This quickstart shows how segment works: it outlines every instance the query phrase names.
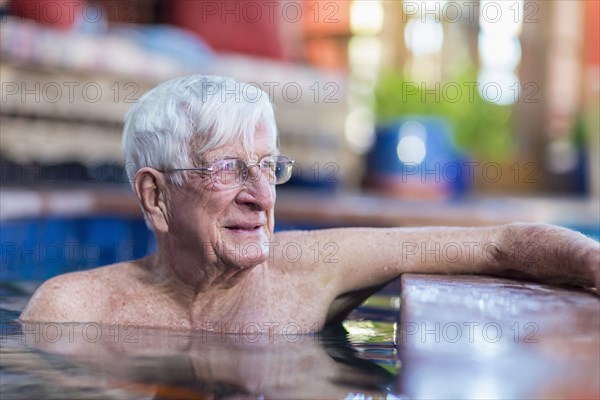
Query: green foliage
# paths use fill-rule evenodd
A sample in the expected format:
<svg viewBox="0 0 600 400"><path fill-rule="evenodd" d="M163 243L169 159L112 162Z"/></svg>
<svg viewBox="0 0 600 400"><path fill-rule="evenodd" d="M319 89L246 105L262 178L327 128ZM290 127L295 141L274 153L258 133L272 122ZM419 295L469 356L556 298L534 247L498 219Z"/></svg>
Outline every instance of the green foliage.
<svg viewBox="0 0 600 400"><path fill-rule="evenodd" d="M503 106L488 102L479 96L476 74L470 72L457 75L455 79L426 86L424 83L406 80L400 73L388 72L381 76L375 91L375 112L379 122L384 122L395 118L412 115L445 117L453 127L454 141L459 148L466 151L477 160L505 161L515 154L515 145L512 130L512 106Z"/></svg>

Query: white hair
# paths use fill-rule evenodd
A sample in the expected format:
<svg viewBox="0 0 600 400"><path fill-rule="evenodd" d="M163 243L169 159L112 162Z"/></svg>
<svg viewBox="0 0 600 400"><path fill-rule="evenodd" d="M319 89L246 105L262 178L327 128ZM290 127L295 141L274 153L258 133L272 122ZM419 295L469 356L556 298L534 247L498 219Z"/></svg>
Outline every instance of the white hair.
<svg viewBox="0 0 600 400"><path fill-rule="evenodd" d="M230 78L214 76L193 75L166 81L143 95L138 102L126 113L122 141L122 147L125 154L127 175L132 185L136 172L143 167L150 167L160 170L165 170L194 167L193 160L198 160L208 151L215 149L232 141L238 141L246 151L252 148L255 132L258 125L277 140L277 135L273 107L266 93L253 84L239 82ZM184 177L183 173L173 173L168 175L175 184L182 185Z"/></svg>

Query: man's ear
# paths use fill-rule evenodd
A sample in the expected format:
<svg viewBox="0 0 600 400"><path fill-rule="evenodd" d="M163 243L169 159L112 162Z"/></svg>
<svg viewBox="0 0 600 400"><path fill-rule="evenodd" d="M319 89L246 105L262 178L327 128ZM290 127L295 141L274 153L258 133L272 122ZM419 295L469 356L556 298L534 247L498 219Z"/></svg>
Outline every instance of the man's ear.
<svg viewBox="0 0 600 400"><path fill-rule="evenodd" d="M152 168L144 167L137 171L134 180L134 190L147 219L156 232L168 232L168 217L165 196L166 182L162 173Z"/></svg>

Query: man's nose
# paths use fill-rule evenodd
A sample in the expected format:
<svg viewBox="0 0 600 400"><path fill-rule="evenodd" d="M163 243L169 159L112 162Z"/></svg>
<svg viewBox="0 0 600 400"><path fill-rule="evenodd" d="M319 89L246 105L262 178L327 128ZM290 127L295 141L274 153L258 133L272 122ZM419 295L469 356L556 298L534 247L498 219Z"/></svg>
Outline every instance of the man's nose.
<svg viewBox="0 0 600 400"><path fill-rule="evenodd" d="M261 210L267 210L273 207L274 202L273 187L268 181L267 177L262 174L260 167L256 164L248 166L248 176L243 186L247 189L242 191L239 198L242 202L250 204Z"/></svg>

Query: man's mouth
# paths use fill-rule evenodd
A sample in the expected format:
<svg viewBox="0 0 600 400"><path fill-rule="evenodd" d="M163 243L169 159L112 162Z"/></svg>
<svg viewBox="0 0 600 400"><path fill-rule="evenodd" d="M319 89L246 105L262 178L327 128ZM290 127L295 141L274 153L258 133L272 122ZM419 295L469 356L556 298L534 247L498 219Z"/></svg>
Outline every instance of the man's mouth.
<svg viewBox="0 0 600 400"><path fill-rule="evenodd" d="M242 231L249 232L256 231L262 228L264 226L261 224L255 224L257 225L251 224L253 225L238 225L226 226L226 229L234 231Z"/></svg>

